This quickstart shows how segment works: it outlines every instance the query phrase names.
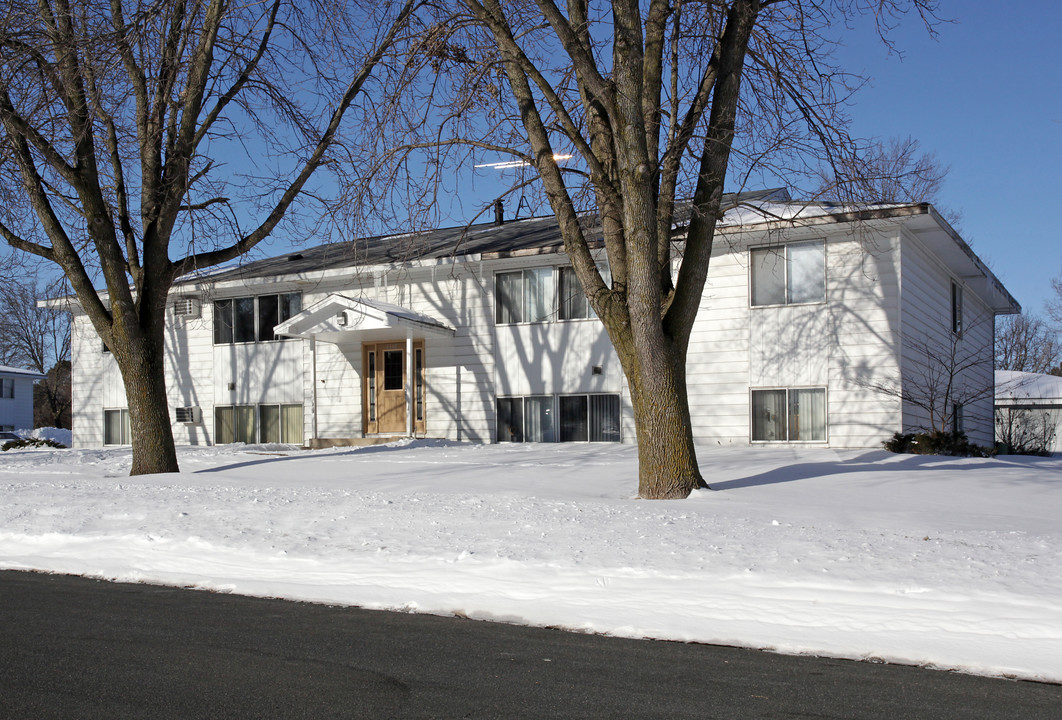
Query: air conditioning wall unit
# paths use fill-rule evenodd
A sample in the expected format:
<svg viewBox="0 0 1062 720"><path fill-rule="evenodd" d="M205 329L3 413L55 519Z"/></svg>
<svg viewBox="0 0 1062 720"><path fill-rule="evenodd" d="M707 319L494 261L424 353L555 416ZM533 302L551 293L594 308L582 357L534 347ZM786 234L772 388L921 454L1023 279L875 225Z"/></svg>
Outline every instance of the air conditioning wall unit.
<svg viewBox="0 0 1062 720"><path fill-rule="evenodd" d="M196 405L191 407L179 407L175 409L176 422L180 424L197 424L201 422L201 408Z"/></svg>
<svg viewBox="0 0 1062 720"><path fill-rule="evenodd" d="M173 312L175 317L180 318L196 318L200 317L201 311L201 305L199 299L191 297L180 297L175 300L173 306Z"/></svg>

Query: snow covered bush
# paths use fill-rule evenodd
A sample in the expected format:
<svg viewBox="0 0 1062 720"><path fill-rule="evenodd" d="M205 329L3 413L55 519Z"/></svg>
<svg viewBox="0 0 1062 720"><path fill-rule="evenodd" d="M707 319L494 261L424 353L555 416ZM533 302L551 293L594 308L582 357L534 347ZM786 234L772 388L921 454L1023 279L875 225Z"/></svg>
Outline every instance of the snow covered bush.
<svg viewBox="0 0 1062 720"><path fill-rule="evenodd" d="M24 438L17 440L11 440L4 443L0 446L0 450L7 451L12 449L33 448L48 447L64 449L68 446L48 438L34 438Z"/></svg>

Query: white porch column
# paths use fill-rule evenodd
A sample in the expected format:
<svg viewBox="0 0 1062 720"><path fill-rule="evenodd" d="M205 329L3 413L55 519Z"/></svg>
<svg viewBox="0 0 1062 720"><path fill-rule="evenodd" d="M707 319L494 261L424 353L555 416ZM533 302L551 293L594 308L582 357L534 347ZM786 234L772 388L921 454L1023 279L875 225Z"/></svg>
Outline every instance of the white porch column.
<svg viewBox="0 0 1062 720"><path fill-rule="evenodd" d="M407 361L405 391L406 415L406 433L407 437L413 437L413 416L414 412L413 401L414 366L412 330L408 327L406 330L406 357Z"/></svg>
<svg viewBox="0 0 1062 720"><path fill-rule="evenodd" d="M312 391L311 404L311 438L318 438L318 405L317 372L317 359L316 336L311 335L309 340L312 363L311 378ZM306 445L310 445L307 441Z"/></svg>

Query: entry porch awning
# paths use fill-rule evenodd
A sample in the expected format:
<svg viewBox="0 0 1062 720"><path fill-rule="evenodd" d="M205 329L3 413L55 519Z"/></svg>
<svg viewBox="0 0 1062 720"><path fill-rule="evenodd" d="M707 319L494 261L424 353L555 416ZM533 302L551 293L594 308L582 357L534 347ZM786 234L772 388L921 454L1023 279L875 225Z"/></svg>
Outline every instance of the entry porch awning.
<svg viewBox="0 0 1062 720"><path fill-rule="evenodd" d="M393 339L397 335L414 339L423 339L427 337L451 337L455 334L454 328L433 317L393 304L336 294L331 294L275 327L275 335L311 339L340 345L345 344Z"/></svg>

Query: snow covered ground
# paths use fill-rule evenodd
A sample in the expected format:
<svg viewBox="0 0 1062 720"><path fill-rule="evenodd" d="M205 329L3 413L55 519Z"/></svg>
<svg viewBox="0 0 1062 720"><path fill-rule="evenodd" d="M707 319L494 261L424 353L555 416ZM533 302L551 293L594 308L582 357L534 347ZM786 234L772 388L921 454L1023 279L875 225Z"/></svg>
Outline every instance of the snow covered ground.
<svg viewBox="0 0 1062 720"><path fill-rule="evenodd" d="M1062 457L971 459L901 456L873 451L702 448L700 458L713 491L697 492L686 501L637 501L635 447L610 445L480 445L419 441L367 448L303 451L284 446L236 446L180 449L182 474L128 478L129 450L25 450L0 453L0 567L75 573L120 580L158 582L220 591L480 618L611 634L727 644L849 658L900 662L985 674L1062 682Z"/></svg>

